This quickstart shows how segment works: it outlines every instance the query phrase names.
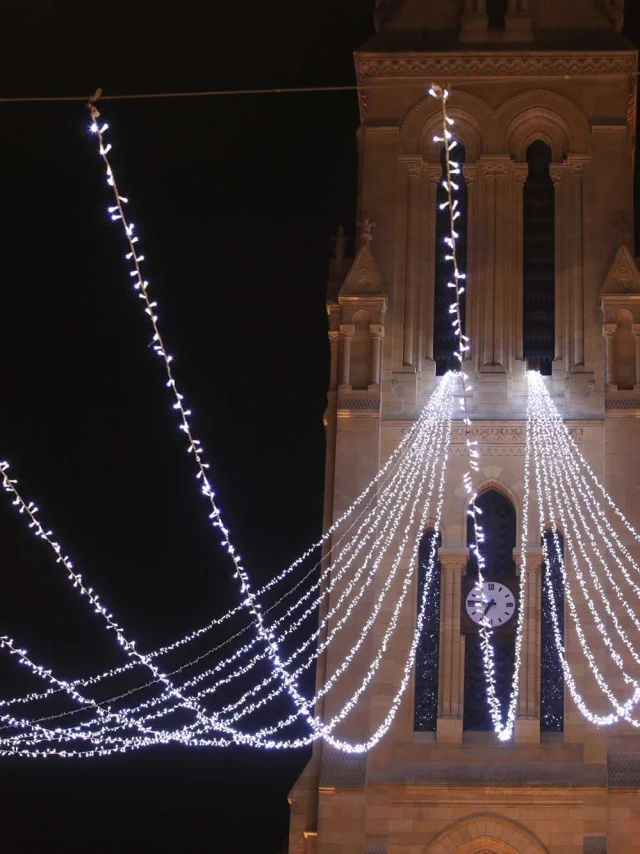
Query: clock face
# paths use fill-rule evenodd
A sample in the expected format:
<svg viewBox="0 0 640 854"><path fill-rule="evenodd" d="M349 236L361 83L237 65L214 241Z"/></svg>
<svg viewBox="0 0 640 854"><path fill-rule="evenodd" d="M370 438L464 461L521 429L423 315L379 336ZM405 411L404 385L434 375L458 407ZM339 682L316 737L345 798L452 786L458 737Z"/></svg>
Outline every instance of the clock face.
<svg viewBox="0 0 640 854"><path fill-rule="evenodd" d="M506 584L496 581L484 581L482 587L477 585L471 588L465 600L466 611L472 621L479 624L485 614L490 627L496 627L504 625L511 620L516 611L516 602L514 594Z"/></svg>

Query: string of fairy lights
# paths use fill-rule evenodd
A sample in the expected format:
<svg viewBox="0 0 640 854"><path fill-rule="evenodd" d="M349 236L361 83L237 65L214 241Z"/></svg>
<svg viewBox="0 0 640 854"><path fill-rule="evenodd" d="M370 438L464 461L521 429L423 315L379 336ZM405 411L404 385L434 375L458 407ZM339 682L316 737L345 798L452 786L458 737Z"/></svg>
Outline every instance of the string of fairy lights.
<svg viewBox="0 0 640 854"><path fill-rule="evenodd" d="M431 535L427 555L418 567L420 541L428 525L441 530L455 403L460 407L468 462L462 481L473 537L469 546L477 566L476 594L486 603L484 534L478 502L480 455L469 411L471 386L464 366L471 346L463 325L462 303L467 277L458 264L461 165L455 158L454 119L448 114L449 89L434 85L429 92L440 103L445 170L442 180L449 217L446 260L451 264L451 313L460 371L446 373L407 433L372 480L313 545L260 589L255 589L226 525L209 476L203 446L194 431L194 417L178 387L173 358L165 348L155 299L143 273L144 255L115 176L106 124L91 101L91 125L113 199L108 215L123 231L131 285L151 328L151 348L157 357L200 492L207 502L207 513L238 584L240 604L179 639L145 653L43 522L35 503L24 498L7 462L0 463L1 482L13 505L125 656L125 662L104 672L71 681L62 678L11 637L0 635L0 649L38 680L41 689L0 700L0 755L31 758L104 756L172 742L188 747L224 747L237 744L273 750L296 749L321 739L342 752L357 754L370 750L389 730L410 684L430 598L429 590L437 568L438 538ZM640 686L633 668L640 660L631 632L639 630L640 567L629 550L640 537L604 488L575 444L538 373L529 371L522 510L522 529L514 671L504 720L498 693L492 630L486 611L479 628L487 701L494 732L500 741L512 739L517 716L527 601L530 490L535 489L554 642L569 692L581 713L596 726L608 726L622 719L640 727L633 711L640 702ZM551 572L552 559L557 563L577 642L595 686L612 710L604 714L589 692L578 690L578 668L566 650ZM368 737L346 737L341 727L394 660L394 691L377 710ZM300 679L321 658L331 654L331 667L312 697L304 694ZM421 589L414 629L399 632L413 590ZM609 658L619 676L610 678ZM566 561L559 532L568 548Z"/></svg>

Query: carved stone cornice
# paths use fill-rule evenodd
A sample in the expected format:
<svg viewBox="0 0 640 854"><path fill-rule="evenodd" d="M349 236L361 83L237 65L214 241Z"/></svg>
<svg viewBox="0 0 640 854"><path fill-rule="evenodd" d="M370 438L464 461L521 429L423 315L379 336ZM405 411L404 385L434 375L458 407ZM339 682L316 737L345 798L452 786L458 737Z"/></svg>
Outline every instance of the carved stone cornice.
<svg viewBox="0 0 640 854"><path fill-rule="evenodd" d="M418 157L402 156L399 160L407 166L407 173L410 179L414 179L420 176L424 164L423 157Z"/></svg>
<svg viewBox="0 0 640 854"><path fill-rule="evenodd" d="M469 558L469 548L441 547L438 550L438 559L444 571L453 571L462 574L466 568Z"/></svg>
<svg viewBox="0 0 640 854"><path fill-rule="evenodd" d="M526 426L475 426L470 429L471 439L481 444L526 444ZM452 429L451 444L466 444L467 433L465 427L455 426ZM574 440L579 441L583 438L583 427L572 427L569 431Z"/></svg>
<svg viewBox="0 0 640 854"><path fill-rule="evenodd" d="M460 53L432 55L422 54L367 54L361 53L356 55L356 67L359 83L363 82L366 78L403 77L438 79L514 76L523 77L534 76L622 74L631 76L636 70L636 57L631 51L600 53L567 53L563 54L540 52L534 55L521 53L488 55L475 57Z"/></svg>
<svg viewBox="0 0 640 854"><path fill-rule="evenodd" d="M505 177L511 165L510 157L503 155L482 155L480 159L480 167L485 177Z"/></svg>
<svg viewBox="0 0 640 854"><path fill-rule="evenodd" d="M513 167L516 183L519 185L524 185L528 176L529 169L528 164L524 163L515 163Z"/></svg>
<svg viewBox="0 0 640 854"><path fill-rule="evenodd" d="M566 174L566 168L565 164L551 163L549 168L550 176L554 185L557 185L561 183Z"/></svg>
<svg viewBox="0 0 640 854"><path fill-rule="evenodd" d="M591 157L576 155L572 155L566 158L566 164L572 176L578 177L582 177L584 172L584 167L591 161Z"/></svg>
<svg viewBox="0 0 640 854"><path fill-rule="evenodd" d="M340 334L342 338L353 338L355 331L355 325L351 324L341 324L340 329Z"/></svg>

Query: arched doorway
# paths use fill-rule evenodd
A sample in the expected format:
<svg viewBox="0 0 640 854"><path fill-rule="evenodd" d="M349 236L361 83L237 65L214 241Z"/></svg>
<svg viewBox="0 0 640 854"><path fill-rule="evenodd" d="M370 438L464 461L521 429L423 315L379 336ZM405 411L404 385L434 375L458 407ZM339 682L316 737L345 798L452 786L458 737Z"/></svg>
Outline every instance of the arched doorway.
<svg viewBox="0 0 640 854"><path fill-rule="evenodd" d="M424 854L525 854L548 854L547 848L530 832L518 823L502 816L491 813L483 813L467 817L451 825L435 837L424 849Z"/></svg>

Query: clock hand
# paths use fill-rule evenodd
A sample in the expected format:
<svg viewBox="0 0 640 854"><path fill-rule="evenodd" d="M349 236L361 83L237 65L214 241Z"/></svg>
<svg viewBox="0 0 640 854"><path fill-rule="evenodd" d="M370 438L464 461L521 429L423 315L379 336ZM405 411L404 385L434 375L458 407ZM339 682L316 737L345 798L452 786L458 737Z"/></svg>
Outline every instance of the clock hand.
<svg viewBox="0 0 640 854"><path fill-rule="evenodd" d="M488 604L484 611L483 617L484 616L486 616L488 611L490 608L491 607L496 604L495 600L492 599Z"/></svg>

